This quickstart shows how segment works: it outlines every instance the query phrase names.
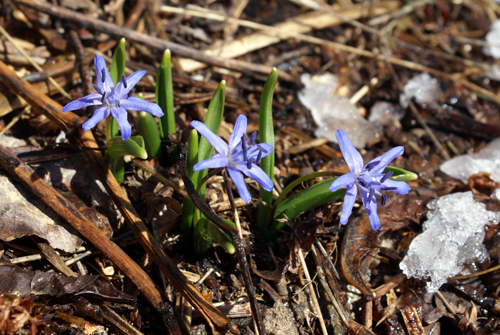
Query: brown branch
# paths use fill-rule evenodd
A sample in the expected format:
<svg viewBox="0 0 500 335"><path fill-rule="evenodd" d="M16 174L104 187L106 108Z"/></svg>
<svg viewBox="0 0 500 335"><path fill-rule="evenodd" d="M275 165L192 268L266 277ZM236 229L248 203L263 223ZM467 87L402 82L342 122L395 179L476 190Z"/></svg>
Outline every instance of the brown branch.
<svg viewBox="0 0 500 335"><path fill-rule="evenodd" d="M203 296L185 277L170 258L166 254L160 245L139 217L129 200L125 192L109 170L100 152L92 150L83 150L86 157L96 173L132 231L145 250L154 260L162 272L169 280L178 292L184 296L194 308L202 314L214 332L218 330L230 330L238 334L237 329L225 315L219 311L209 302ZM73 128L78 127L78 142L82 147L94 148L98 147L91 132L83 132L80 126L81 120L72 112L63 113L59 104L35 89L28 83L19 77L2 62L0 62L0 81L14 93L19 94L32 105L37 107L48 117L56 122L63 130L68 131Z"/></svg>
<svg viewBox="0 0 500 335"><path fill-rule="evenodd" d="M192 59L215 66L241 72L252 73L259 73L267 75L271 72L272 67L258 64L208 55L200 51L175 43L157 38L126 28L81 14L63 7L53 5L48 2L42 2L35 0L14 0L15 3L37 10L58 18L66 20L76 25L92 30L97 31L117 37L124 37L129 40L162 52L166 49L170 49L172 53L179 57L184 57ZM296 81L292 76L282 71L278 71L281 80L290 81Z"/></svg>
<svg viewBox="0 0 500 335"><path fill-rule="evenodd" d="M18 158L10 153L7 149L0 145L0 165L11 174L18 177L26 186L51 208L60 215L91 243L105 255L131 280L154 307L159 308L166 302L159 289L139 265L135 262L120 248L98 229L97 226L76 209L72 204L36 174L32 168L25 164ZM177 330L173 329L175 334L181 334L179 326L177 325ZM171 326L175 327L174 322Z"/></svg>

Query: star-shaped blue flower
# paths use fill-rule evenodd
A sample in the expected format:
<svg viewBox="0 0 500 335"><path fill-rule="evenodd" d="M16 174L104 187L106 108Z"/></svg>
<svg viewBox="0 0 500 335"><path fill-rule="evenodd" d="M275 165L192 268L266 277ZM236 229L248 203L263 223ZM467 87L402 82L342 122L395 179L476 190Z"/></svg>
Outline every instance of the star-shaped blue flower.
<svg viewBox="0 0 500 335"><path fill-rule="evenodd" d="M198 121L192 121L191 124L215 149L218 152L210 158L196 164L192 169L195 171L211 168L226 168L238 191L242 199L248 204L251 200L251 196L244 180L243 174L255 180L267 191L272 191L273 187L273 183L264 171L257 165L263 157L271 154L273 147L266 143L255 144L256 131L249 139L245 140L245 136L247 127L247 117L240 114L236 121L233 132L230 136L229 146L218 136L211 131L206 125Z"/></svg>
<svg viewBox="0 0 500 335"><path fill-rule="evenodd" d="M345 188L347 191L344 200L340 222L343 226L346 224L351 213L359 191L364 206L365 206L371 225L374 230L378 230L380 226L380 222L377 212L377 204L375 195L382 196L382 205L385 205L387 197L386 194L381 194L380 191L390 191L400 194L407 194L410 189L407 183L400 181L395 181L388 179L392 175L392 171L384 174L383 171L393 159L403 154L405 147L399 146L392 149L381 156L376 158L363 167L363 160L360 154L354 147L345 133L340 129L336 131L336 137L345 160L351 171L351 172L337 178L330 187L330 191L334 192L341 188Z"/></svg>
<svg viewBox="0 0 500 335"><path fill-rule="evenodd" d="M106 118L111 114L116 119L121 131L123 141L126 140L131 136L131 127L127 119L127 110L148 112L154 116L163 116L163 112L159 106L153 103L145 101L136 97L132 97L134 87L141 78L146 74L147 70L136 71L126 78L123 74L121 80L115 87L106 66L104 59L98 54L94 59L97 83L93 86L98 93L93 93L69 103L62 109L63 112L76 110L90 106L100 106L94 112L93 116L82 125L85 132L94 127L97 123Z"/></svg>

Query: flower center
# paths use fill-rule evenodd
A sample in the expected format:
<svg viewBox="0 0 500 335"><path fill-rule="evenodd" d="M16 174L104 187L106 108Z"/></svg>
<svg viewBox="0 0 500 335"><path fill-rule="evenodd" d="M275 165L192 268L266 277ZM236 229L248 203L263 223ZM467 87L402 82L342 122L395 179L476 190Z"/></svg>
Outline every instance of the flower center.
<svg viewBox="0 0 500 335"><path fill-rule="evenodd" d="M249 139L250 144L251 145L247 146L247 142L245 139L245 135L242 136L241 140L243 160L247 164L247 168L251 170L252 164L253 163L258 164L262 158L262 154L263 152L267 153L268 152L259 145L260 144L255 144L256 134L254 131L252 135ZM251 147L256 146L257 150L257 155L255 155L255 150L250 156L249 152L249 148L247 147L253 148Z"/></svg>
<svg viewBox="0 0 500 335"><path fill-rule="evenodd" d="M363 190L365 194L368 194L367 201L371 201L374 196L376 191L391 191L395 189L394 187L383 186L384 182L388 180L392 175L393 171L383 174L383 173L372 176L369 171L365 167L364 171L359 174L360 175L355 176L355 180L358 187ZM384 206L388 197L384 194L382 194L382 200L381 204Z"/></svg>
<svg viewBox="0 0 500 335"><path fill-rule="evenodd" d="M103 92L101 100L102 103L109 106L110 107L120 107L120 98L119 94L117 94L114 87L111 87L109 92Z"/></svg>

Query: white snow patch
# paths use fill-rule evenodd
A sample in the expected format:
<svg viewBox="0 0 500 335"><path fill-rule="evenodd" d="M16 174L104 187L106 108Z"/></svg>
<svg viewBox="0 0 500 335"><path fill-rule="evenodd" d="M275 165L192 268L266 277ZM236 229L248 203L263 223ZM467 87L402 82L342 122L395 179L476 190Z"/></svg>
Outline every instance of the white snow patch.
<svg viewBox="0 0 500 335"><path fill-rule="evenodd" d="M500 200L500 188L499 188L495 190L491 195L492 198L496 198L496 199Z"/></svg>
<svg viewBox="0 0 500 335"><path fill-rule="evenodd" d="M483 47L482 51L484 55L490 56L496 59L500 59L500 19L498 19L491 24L490 31L486 35L485 40L489 45Z"/></svg>
<svg viewBox="0 0 500 335"><path fill-rule="evenodd" d="M367 142L377 135L377 129L364 118L359 112L358 108L350 102L348 98L332 94L338 83L337 77L329 72L322 75L312 76L308 74L301 75L301 81L305 87L298 95L299 99L303 105L311 111L312 116L318 127L314 133L318 138L325 137L334 143L338 143L335 135L336 129L342 129L348 136L354 146L358 148L364 148Z"/></svg>
<svg viewBox="0 0 500 335"><path fill-rule="evenodd" d="M498 138L488 144L476 154L463 155L455 157L441 164L440 169L442 172L467 184L469 177L477 173L482 172L490 173L490 178L496 182L500 182L500 138Z"/></svg>
<svg viewBox="0 0 500 335"><path fill-rule="evenodd" d="M485 205L474 201L472 192L468 191L464 193L456 193L444 196L428 204L429 211L427 215L428 219L423 225L423 233L419 235L413 240L405 257L400 264L400 268L406 276L421 279L430 279L427 283L427 290L432 293L436 292L447 279L460 273L463 269L465 263L480 262L486 260L487 252L482 242L485 234L484 228L485 224L497 223L500 218L500 214L486 210Z"/></svg>
<svg viewBox="0 0 500 335"><path fill-rule="evenodd" d="M384 101L378 101L370 108L370 114L368 120L372 123L377 126L392 126L398 121L402 119L404 115L404 111L402 111L400 107L388 102Z"/></svg>
<svg viewBox="0 0 500 335"><path fill-rule="evenodd" d="M403 89L404 93L400 95L400 103L404 108L408 107L408 99L414 98L418 103L427 104L435 104L442 94L440 86L437 80L429 75L428 73L422 73L416 76L415 76L409 80L406 84Z"/></svg>

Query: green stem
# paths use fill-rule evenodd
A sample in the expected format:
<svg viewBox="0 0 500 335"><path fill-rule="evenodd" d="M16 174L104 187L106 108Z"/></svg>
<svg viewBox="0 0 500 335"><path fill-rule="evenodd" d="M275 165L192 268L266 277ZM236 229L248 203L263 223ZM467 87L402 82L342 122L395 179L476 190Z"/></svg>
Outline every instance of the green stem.
<svg viewBox="0 0 500 335"><path fill-rule="evenodd" d="M203 178L198 185L196 190L198 194L199 193L200 193L203 186L208 180L209 179L216 174L222 171L224 169L220 168L218 168L213 170L205 176Z"/></svg>
<svg viewBox="0 0 500 335"><path fill-rule="evenodd" d="M320 177L331 176L340 176L344 174L333 171L325 171L323 172L314 172L305 176L299 178L290 183L281 193L271 208L269 212L268 219L268 227L270 226L274 218L275 211L278 206L292 189L304 182L313 179Z"/></svg>

